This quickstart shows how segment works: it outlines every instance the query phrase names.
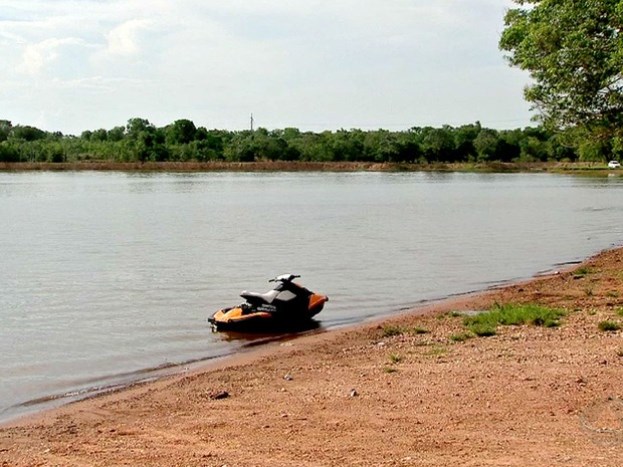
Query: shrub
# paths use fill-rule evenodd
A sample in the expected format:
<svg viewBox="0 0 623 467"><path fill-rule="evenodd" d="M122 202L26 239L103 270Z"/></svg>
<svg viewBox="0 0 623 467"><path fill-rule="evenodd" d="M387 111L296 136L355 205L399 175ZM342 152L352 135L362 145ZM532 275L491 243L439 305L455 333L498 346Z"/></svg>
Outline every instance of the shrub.
<svg viewBox="0 0 623 467"><path fill-rule="evenodd" d="M449 337L450 340L454 342L463 342L469 339L475 337L473 336L475 335L470 332L465 332L458 334L454 334Z"/></svg>
<svg viewBox="0 0 623 467"><path fill-rule="evenodd" d="M586 276L592 273L592 269L586 266L582 266L573 271L574 276L578 278Z"/></svg>
<svg viewBox="0 0 623 467"><path fill-rule="evenodd" d="M603 321L598 324L598 326L601 331L608 332L612 332L617 331L621 329L621 325L619 323L611 321Z"/></svg>
<svg viewBox="0 0 623 467"><path fill-rule="evenodd" d="M405 328L401 326L393 325L384 325L382 328L382 336L385 337L389 337L401 335L405 333Z"/></svg>

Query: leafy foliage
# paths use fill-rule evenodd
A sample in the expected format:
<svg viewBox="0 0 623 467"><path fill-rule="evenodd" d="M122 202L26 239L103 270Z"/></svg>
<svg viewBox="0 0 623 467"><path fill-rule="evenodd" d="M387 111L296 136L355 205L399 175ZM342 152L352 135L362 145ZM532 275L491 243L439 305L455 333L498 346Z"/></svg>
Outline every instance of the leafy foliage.
<svg viewBox="0 0 623 467"><path fill-rule="evenodd" d="M254 131L231 131L198 127L191 121L182 119L160 128L141 118L131 118L125 126L117 126L111 129L84 130L79 137L46 132L30 126L13 125L9 120L0 120L0 162L25 162L101 160L121 162L165 161L196 161L201 162L219 160L235 162L270 161L339 161L412 163L518 161L575 160L577 156L567 139L542 128L499 130L484 128L478 123L454 127L414 127L405 131L372 130L366 131L358 129L315 132L304 132L294 128L268 130L262 127ZM602 162L606 154L601 154Z"/></svg>
<svg viewBox="0 0 623 467"><path fill-rule="evenodd" d="M623 3L618 0L604 0L584 2L569 0L514 0L520 7L508 10L505 19L505 28L499 44L501 49L509 52L508 59L512 65L528 71L535 83L527 88L524 96L540 111L543 122L548 126L565 128L578 127L588 130L591 137L600 140L608 140L612 150L623 137L623 39L621 35L623 23Z"/></svg>

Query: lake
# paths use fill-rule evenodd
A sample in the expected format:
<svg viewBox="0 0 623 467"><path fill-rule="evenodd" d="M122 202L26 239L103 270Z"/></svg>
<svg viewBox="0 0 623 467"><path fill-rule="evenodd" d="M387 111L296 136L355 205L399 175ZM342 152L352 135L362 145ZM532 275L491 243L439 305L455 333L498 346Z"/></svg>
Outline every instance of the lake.
<svg viewBox="0 0 623 467"><path fill-rule="evenodd" d="M623 177L592 178L545 174L365 173L204 173L185 174L93 172L0 173L0 420L92 393L160 375L169 368L241 351L250 341L211 332L206 319L219 308L240 303L241 290L268 291L268 279L286 272L301 274L300 283L331 298L318 319L320 328L329 329L394 313L422 302L482 289L561 267L623 242Z"/></svg>

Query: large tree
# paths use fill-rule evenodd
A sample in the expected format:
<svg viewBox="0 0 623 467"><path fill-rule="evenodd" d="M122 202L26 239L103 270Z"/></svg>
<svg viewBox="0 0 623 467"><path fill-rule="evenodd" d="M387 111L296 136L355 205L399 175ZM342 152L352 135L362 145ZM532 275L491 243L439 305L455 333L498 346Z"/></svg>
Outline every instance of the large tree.
<svg viewBox="0 0 623 467"><path fill-rule="evenodd" d="M525 96L539 112L543 123L558 128L579 126L589 130L591 134L606 139L623 136L623 0L514 0L518 7L509 10L505 17L505 28L500 40L500 49L509 52L508 58L511 64L529 72L534 82L525 89Z"/></svg>

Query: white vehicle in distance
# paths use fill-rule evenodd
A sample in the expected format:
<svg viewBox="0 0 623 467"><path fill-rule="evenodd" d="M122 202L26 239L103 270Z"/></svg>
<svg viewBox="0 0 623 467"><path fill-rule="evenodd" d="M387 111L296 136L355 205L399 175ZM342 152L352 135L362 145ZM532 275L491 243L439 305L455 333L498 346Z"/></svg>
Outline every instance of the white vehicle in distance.
<svg viewBox="0 0 623 467"><path fill-rule="evenodd" d="M621 165L618 161L614 160L613 160L608 163L608 168L613 169L620 168L621 166Z"/></svg>

